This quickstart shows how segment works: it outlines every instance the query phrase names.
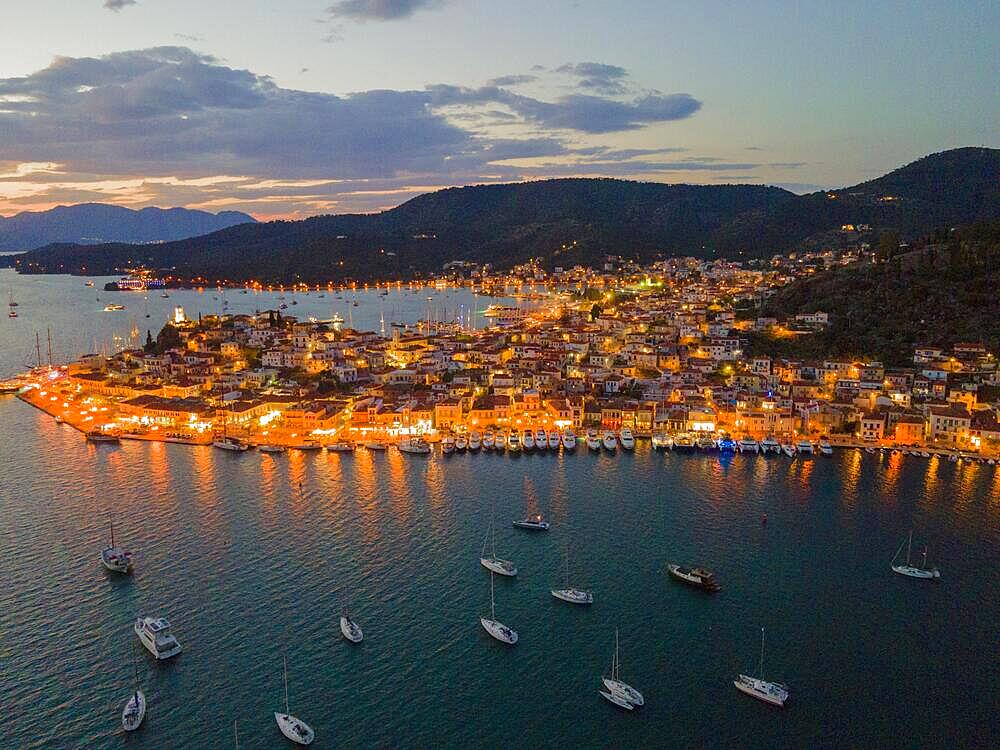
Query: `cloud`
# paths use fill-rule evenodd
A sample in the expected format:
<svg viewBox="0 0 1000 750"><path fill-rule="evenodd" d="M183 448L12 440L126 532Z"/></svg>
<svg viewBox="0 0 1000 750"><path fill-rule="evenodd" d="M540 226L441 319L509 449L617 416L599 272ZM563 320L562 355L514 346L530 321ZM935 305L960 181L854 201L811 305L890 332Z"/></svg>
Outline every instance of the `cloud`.
<svg viewBox="0 0 1000 750"><path fill-rule="evenodd" d="M507 75L494 78L486 83L490 86L513 86L532 82L537 80L537 76L524 74L517 75Z"/></svg>
<svg viewBox="0 0 1000 750"><path fill-rule="evenodd" d="M628 72L620 66L594 62L582 62L578 63L568 63L556 68L555 72L568 74L578 78L577 86L604 94L617 95L626 93L627 88L624 82L628 76Z"/></svg>
<svg viewBox="0 0 1000 750"><path fill-rule="evenodd" d="M175 33L173 36L178 39L184 41L195 43L203 41L203 37L195 34Z"/></svg>
<svg viewBox="0 0 1000 750"><path fill-rule="evenodd" d="M138 4L136 0L104 0L104 8L117 12L128 6L134 5Z"/></svg>
<svg viewBox="0 0 1000 750"><path fill-rule="evenodd" d="M351 20L364 22L369 20L380 21L396 20L409 17L419 10L432 9L443 4L443 0L339 0L327 9L328 14L335 18L345 18Z"/></svg>
<svg viewBox="0 0 1000 750"><path fill-rule="evenodd" d="M529 76L506 76L478 89L438 84L419 90L369 90L341 96L279 87L270 77L224 65L217 58L180 46L168 46L89 57L56 57L48 67L22 77L0 78L0 208L97 198L132 205L158 204L267 206L269 214L382 208L383 202L418 189L565 174L637 175L705 170L742 170L745 166L698 156L672 163L664 160L680 148L622 148L594 141L597 135L628 131L693 116L702 104L690 94L647 93L627 100L580 92L546 101L508 89Z"/></svg>

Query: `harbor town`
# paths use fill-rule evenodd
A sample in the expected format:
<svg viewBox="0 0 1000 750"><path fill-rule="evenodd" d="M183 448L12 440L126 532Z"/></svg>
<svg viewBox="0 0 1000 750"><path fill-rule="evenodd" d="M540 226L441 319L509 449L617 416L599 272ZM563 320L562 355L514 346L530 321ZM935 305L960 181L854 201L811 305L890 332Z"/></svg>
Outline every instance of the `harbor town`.
<svg viewBox="0 0 1000 750"><path fill-rule="evenodd" d="M499 299L515 288L514 302L488 305L485 328L477 328L471 311L435 314L408 324L382 320L378 330L357 330L338 313L327 319L295 317L296 297L327 297L332 309L357 305L357 287L334 286L281 289L280 308L249 314L222 313L190 320L179 305L159 333L151 329L144 344L46 366L39 345L35 369L4 383L2 388L100 443L131 439L208 445L234 450L258 447L266 451L384 449L394 445L410 453L425 453L437 442L443 451L572 449L579 441L596 450L633 447L636 438L648 438L661 450L824 454L839 446L893 450L994 463L1000 448L1000 387L995 354L974 341L950 348L916 347L906 367L847 358L799 361L762 354L756 344L764 336L780 339L811 335L831 322L822 309L786 320L758 316L752 311L781 285L822 268L865 262L864 249L741 262L674 259L643 266L611 256L600 271L580 267L548 273L530 262L503 274L457 262L436 280L386 285L401 294L431 295L448 285L463 284ZM123 303L163 284L141 269L118 283ZM247 293L218 283L218 295Z"/></svg>

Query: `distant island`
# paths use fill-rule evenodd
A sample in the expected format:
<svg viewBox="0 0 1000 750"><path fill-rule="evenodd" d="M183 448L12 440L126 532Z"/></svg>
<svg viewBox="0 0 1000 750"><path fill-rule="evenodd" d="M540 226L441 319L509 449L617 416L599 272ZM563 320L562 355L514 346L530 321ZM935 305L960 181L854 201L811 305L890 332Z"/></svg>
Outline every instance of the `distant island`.
<svg viewBox="0 0 1000 750"><path fill-rule="evenodd" d="M25 211L10 217L0 217L0 251L26 251L54 243L72 243L78 245L98 245L110 242L138 243L157 243L178 240L206 234L235 225L256 222L252 216L238 211L225 211L215 214L204 211L181 208L166 209L151 207L136 210L114 205L98 203L87 203L68 206L58 206L45 211Z"/></svg>

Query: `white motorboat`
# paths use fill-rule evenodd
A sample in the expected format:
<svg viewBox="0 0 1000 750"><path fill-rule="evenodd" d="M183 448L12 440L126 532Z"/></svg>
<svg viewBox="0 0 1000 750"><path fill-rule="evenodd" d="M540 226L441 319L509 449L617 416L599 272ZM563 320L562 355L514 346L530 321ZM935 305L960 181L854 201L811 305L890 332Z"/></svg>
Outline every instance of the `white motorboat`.
<svg viewBox="0 0 1000 750"><path fill-rule="evenodd" d="M516 631L495 619L494 581L493 575L494 571L491 570L491 609L489 618L483 617L480 618L482 627L495 639L509 645L517 644L518 639L518 635Z"/></svg>
<svg viewBox="0 0 1000 750"><path fill-rule="evenodd" d="M597 451L601 450L601 442L596 431L592 429L588 430L586 439L587 445L590 450Z"/></svg>
<svg viewBox="0 0 1000 750"><path fill-rule="evenodd" d="M399 450L405 453L415 455L426 455L431 453L431 448L429 444L421 438L410 438L399 443Z"/></svg>
<svg viewBox="0 0 1000 750"><path fill-rule="evenodd" d="M448 435L443 438L441 442L441 448L443 454L452 454L455 450L455 440L452 436Z"/></svg>
<svg viewBox="0 0 1000 750"><path fill-rule="evenodd" d="M507 450L515 453L521 450L520 438L516 431L513 430L508 434L506 443L507 445Z"/></svg>
<svg viewBox="0 0 1000 750"><path fill-rule="evenodd" d="M641 693L630 685L621 680L618 630L616 627L615 636L615 650L610 674L602 678L602 682L611 694L622 698L634 706L644 706L644 699Z"/></svg>
<svg viewBox="0 0 1000 750"><path fill-rule="evenodd" d="M635 446L635 438L630 428L624 427L620 432L619 437L619 441L623 449L628 450L634 450Z"/></svg>
<svg viewBox="0 0 1000 750"><path fill-rule="evenodd" d="M562 434L561 441L564 450L573 451L575 450L577 441L575 434L569 428Z"/></svg>
<svg viewBox="0 0 1000 750"><path fill-rule="evenodd" d="M517 568L511 561L502 559L496 556L495 538L495 524L491 519L490 529L484 542L483 548L480 560L482 566L495 573L510 577L517 575ZM491 545L489 556L487 556L487 544Z"/></svg>
<svg viewBox="0 0 1000 750"><path fill-rule="evenodd" d="M463 452L467 449L469 444L467 435L462 434L458 434L455 439L455 449L458 451Z"/></svg>
<svg viewBox="0 0 1000 750"><path fill-rule="evenodd" d="M270 444L263 444L258 446L258 450L263 453L272 454L280 454L286 452L285 446Z"/></svg>
<svg viewBox="0 0 1000 750"><path fill-rule="evenodd" d="M483 450L490 451L495 448L496 438L492 431L487 431L483 436L482 442L482 446Z"/></svg>
<svg viewBox="0 0 1000 750"><path fill-rule="evenodd" d="M547 439L547 445L550 450L556 450L561 446L561 441L559 433L555 430L551 430L548 434Z"/></svg>
<svg viewBox="0 0 1000 750"><path fill-rule="evenodd" d="M927 458L931 458L931 454L927 451L921 451L920 453L921 457Z"/></svg>
<svg viewBox="0 0 1000 750"><path fill-rule="evenodd" d="M524 519L512 521L513 526L517 528L532 530L547 530L551 527L549 523L543 520L543 516L539 513L535 513Z"/></svg>
<svg viewBox="0 0 1000 750"><path fill-rule="evenodd" d="M902 544L893 559L891 564L892 570L898 574L913 578L924 579L940 579L940 571L936 568L927 568L927 548L925 547L923 553L923 567L919 567L911 565L912 530L906 543L907 550L906 563L903 565L897 565L896 560L902 550Z"/></svg>
<svg viewBox="0 0 1000 750"><path fill-rule="evenodd" d="M826 436L822 436L819 441L819 450L822 455L832 455L833 451L832 445L830 444L829 440Z"/></svg>
<svg viewBox="0 0 1000 750"><path fill-rule="evenodd" d="M534 437L529 429L523 432L522 439L523 449L526 451L532 451L535 447L535 442Z"/></svg>
<svg viewBox="0 0 1000 750"><path fill-rule="evenodd" d="M795 448L792 444L788 443L781 443L781 450L786 456L790 457L794 457L796 452Z"/></svg>
<svg viewBox="0 0 1000 750"><path fill-rule="evenodd" d="M115 444L120 442L120 438L118 434L111 432L107 432L100 429L94 429L85 433L85 438L87 442L96 443L106 443Z"/></svg>
<svg viewBox="0 0 1000 750"><path fill-rule="evenodd" d="M121 717L123 729L128 732L134 731L138 729L144 720L147 705L145 696L142 690L136 688L127 701L123 709Z"/></svg>
<svg viewBox="0 0 1000 750"><path fill-rule="evenodd" d="M118 573L126 574L130 572L132 568L132 553L119 547L115 542L114 535L113 522L109 518L111 536L110 545L101 551L100 556L102 564L107 570Z"/></svg>
<svg viewBox="0 0 1000 750"><path fill-rule="evenodd" d="M343 635L346 639L354 643L360 643L363 639L363 632L359 625L350 618L346 610L340 619L340 628Z"/></svg>
<svg viewBox="0 0 1000 750"><path fill-rule="evenodd" d="M813 443L809 440L804 438L799 440L796 446L797 453L801 455L813 455L814 451Z"/></svg>
<svg viewBox="0 0 1000 750"><path fill-rule="evenodd" d="M237 438L229 436L225 436L213 441L212 445L217 448L228 451L235 452L243 452L250 449L250 444Z"/></svg>
<svg viewBox="0 0 1000 750"><path fill-rule="evenodd" d="M671 437L665 433L661 432L657 432L652 435L651 442L654 450L669 450L673 445L673 441Z"/></svg>
<svg viewBox="0 0 1000 750"><path fill-rule="evenodd" d="M287 659L284 660L285 713L274 712L274 717L281 733L288 739L294 743L305 746L311 744L316 736L313 730L304 722L290 714L288 696L287 667Z"/></svg>
<svg viewBox="0 0 1000 750"><path fill-rule="evenodd" d="M343 453L352 452L356 449L354 444L343 440L339 440L332 443L327 444L326 449L329 452L336 452Z"/></svg>
<svg viewBox="0 0 1000 750"><path fill-rule="evenodd" d="M749 436L745 435L738 441L737 446L739 453L752 453L756 454L761 448L760 444L755 440Z"/></svg>
<svg viewBox="0 0 1000 750"><path fill-rule="evenodd" d="M762 453L766 455L770 453L776 454L781 452L781 446L773 436L769 435L759 443Z"/></svg>
<svg viewBox="0 0 1000 750"><path fill-rule="evenodd" d="M306 452L321 451L323 448L322 444L317 441L305 441L291 446L294 450Z"/></svg>
<svg viewBox="0 0 1000 750"><path fill-rule="evenodd" d="M385 442L377 440L371 440L364 443L364 447L369 451L376 452L383 452L388 450L388 444Z"/></svg>
<svg viewBox="0 0 1000 750"><path fill-rule="evenodd" d="M474 430L469 435L468 449L471 451L479 451L482 447L482 439L480 433Z"/></svg>
<svg viewBox="0 0 1000 750"><path fill-rule="evenodd" d="M764 628L761 628L761 652L759 670L760 677L755 677L743 674L739 674L733 685L744 693L767 703L778 706L783 706L789 695L788 687L783 684L763 679L764 639Z"/></svg>
<svg viewBox="0 0 1000 750"><path fill-rule="evenodd" d="M178 655L181 651L181 646L171 632L171 626L165 618L156 618L139 616L134 625L134 631L145 648L158 660L164 660Z"/></svg>
<svg viewBox="0 0 1000 750"><path fill-rule="evenodd" d="M494 444L494 449L498 451L502 451L506 450L507 446L507 439L505 433L499 430L495 435Z"/></svg>
<svg viewBox="0 0 1000 750"><path fill-rule="evenodd" d="M544 450L548 448L548 438L544 429L536 429L534 436L535 447L539 450Z"/></svg>
<svg viewBox="0 0 1000 750"><path fill-rule="evenodd" d="M614 433L610 430L603 433L602 444L605 449L609 451L614 451L617 449L618 443L617 439Z"/></svg>

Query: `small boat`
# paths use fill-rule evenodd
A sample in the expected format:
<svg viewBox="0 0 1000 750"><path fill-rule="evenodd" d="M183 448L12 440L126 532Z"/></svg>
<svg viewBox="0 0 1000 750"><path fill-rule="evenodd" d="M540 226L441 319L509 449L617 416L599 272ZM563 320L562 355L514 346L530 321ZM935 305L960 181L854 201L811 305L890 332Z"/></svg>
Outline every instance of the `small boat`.
<svg viewBox="0 0 1000 750"><path fill-rule="evenodd" d="M555 430L551 430L548 434L547 439L547 445L550 450L556 450L561 446L561 441L559 433Z"/></svg>
<svg viewBox="0 0 1000 750"><path fill-rule="evenodd" d="M155 618L138 616L134 625L134 631L142 644L157 660L168 659L177 655L181 652L181 646L171 632L171 626L165 618Z"/></svg>
<svg viewBox="0 0 1000 750"><path fill-rule="evenodd" d="M94 287L94 282L92 281L88 281L84 283L85 287Z"/></svg>
<svg viewBox="0 0 1000 750"><path fill-rule="evenodd" d="M544 520L541 513L530 514L527 518L513 521L512 525L517 528L532 530L549 530L550 524Z"/></svg>
<svg viewBox="0 0 1000 750"><path fill-rule="evenodd" d="M483 435L482 442L482 448L485 450L490 451L494 449L495 445L495 436L492 431L488 431Z"/></svg>
<svg viewBox="0 0 1000 750"><path fill-rule="evenodd" d="M143 721L145 716L147 704L145 695L139 687L138 664L133 648L133 663L135 679L135 689L123 708L121 718L123 729L127 732L135 731L139 728Z"/></svg>
<svg viewBox="0 0 1000 750"><path fill-rule="evenodd" d="M822 436L819 441L819 450L822 455L832 455L833 451L832 445L830 444L829 440L826 436Z"/></svg>
<svg viewBox="0 0 1000 750"><path fill-rule="evenodd" d="M725 435L717 440L717 446L720 452L725 453L735 453L737 450L737 443L732 437Z"/></svg>
<svg viewBox="0 0 1000 750"><path fill-rule="evenodd" d="M698 567L691 568L671 563L666 566L669 573L674 579L693 587L710 592L717 592L721 590L721 586L714 580L714 574L702 568Z"/></svg>
<svg viewBox="0 0 1000 750"><path fill-rule="evenodd" d="M130 572L132 568L132 553L121 548L115 544L113 522L109 518L111 539L110 545L101 551L100 556L102 564L107 570L118 573L126 574Z"/></svg>
<svg viewBox="0 0 1000 750"><path fill-rule="evenodd" d="M809 440L804 438L799 440L796 446L797 453L801 455L813 455L814 451L813 443Z"/></svg>
<svg viewBox="0 0 1000 750"><path fill-rule="evenodd" d="M635 439L631 429L627 427L623 427L619 434L619 441L622 448L626 450L634 450L635 446Z"/></svg>
<svg viewBox="0 0 1000 750"><path fill-rule="evenodd" d="M773 436L769 435L761 441L760 446L762 453L766 455L770 453L777 454L781 452L781 446Z"/></svg>
<svg viewBox="0 0 1000 750"><path fill-rule="evenodd" d="M762 449L762 445L748 435L744 435L738 442L737 446L740 453L757 453Z"/></svg>
<svg viewBox="0 0 1000 750"><path fill-rule="evenodd" d="M685 433L680 435L675 439L673 444L674 450L684 453L690 453L696 451L696 446L692 437L689 434Z"/></svg>
<svg viewBox="0 0 1000 750"><path fill-rule="evenodd" d="M534 437L530 430L524 430L522 437L523 451L532 451L535 447L535 442Z"/></svg>
<svg viewBox="0 0 1000 750"><path fill-rule="evenodd" d="M561 437L561 443L564 450L571 451L575 451L577 441L576 437L572 430L568 429L564 431Z"/></svg>
<svg viewBox="0 0 1000 750"><path fill-rule="evenodd" d="M315 737L313 730L304 722L290 714L288 696L287 665L287 659L284 658L285 713L274 712L274 717L281 733L288 739L296 744L305 746L311 744Z"/></svg>
<svg viewBox="0 0 1000 750"><path fill-rule="evenodd" d="M517 568L511 561L498 558L496 555L495 540L495 525L491 519L490 528L484 542L481 558L480 559L481 565L491 571L504 576L512 577L517 575ZM490 544L490 554L488 557L486 548L488 543Z"/></svg>
<svg viewBox="0 0 1000 750"><path fill-rule="evenodd" d="M780 683L763 680L764 638L764 628L761 628L761 653L759 669L760 677L754 677L740 673L733 684L737 689L746 694L773 705L783 706L789 695L788 687Z"/></svg>
<svg viewBox="0 0 1000 750"><path fill-rule="evenodd" d="M459 434L455 439L455 449L459 451L465 451L468 447L468 439L465 435Z"/></svg>
<svg viewBox="0 0 1000 750"><path fill-rule="evenodd" d="M321 451L323 448L322 444L317 441L307 441L302 443L291 446L292 449L306 452L317 451Z"/></svg>
<svg viewBox="0 0 1000 750"><path fill-rule="evenodd" d="M535 432L534 437L535 447L539 450L544 450L548 448L548 439L545 430L537 429Z"/></svg>
<svg viewBox="0 0 1000 750"><path fill-rule="evenodd" d="M17 318L18 314L15 310L11 309L8 313L8 317L11 318Z"/></svg>
<svg viewBox="0 0 1000 750"><path fill-rule="evenodd" d="M65 421L63 417L58 415L57 415L54 420L56 424L63 424Z"/></svg>
<svg viewBox="0 0 1000 750"><path fill-rule="evenodd" d="M413 455L426 455L431 453L431 448L429 444L421 438L417 437L412 437L407 440L400 442L398 446L399 450L405 453Z"/></svg>
<svg viewBox="0 0 1000 750"><path fill-rule="evenodd" d="M781 443L781 450L786 456L790 457L794 457L796 452L795 446L789 443Z"/></svg>
<svg viewBox="0 0 1000 750"><path fill-rule="evenodd" d="M586 440L588 448L593 451L599 451L601 448L601 442L596 431L592 429L588 430Z"/></svg>
<svg viewBox="0 0 1000 750"><path fill-rule="evenodd" d="M85 436L87 442L96 443L120 443L120 437L116 434L98 429L94 429L87 432Z"/></svg>
<svg viewBox="0 0 1000 750"><path fill-rule="evenodd" d="M618 446L618 442L614 433L610 430L604 432L602 438L602 444L605 449L612 452L616 450Z"/></svg>
<svg viewBox="0 0 1000 750"><path fill-rule="evenodd" d="M482 439L480 433L474 430L469 435L469 440L468 447L470 451L478 452L482 446Z"/></svg>
<svg viewBox="0 0 1000 750"><path fill-rule="evenodd" d="M455 449L455 439L449 435L442 438L441 445L442 452L447 455L453 453Z"/></svg>
<svg viewBox="0 0 1000 750"><path fill-rule="evenodd" d="M568 550L564 557L564 567L563 588L551 590L552 596L563 601L573 604L587 605L593 603L593 593L573 587L569 585L569 567Z"/></svg>
<svg viewBox="0 0 1000 750"><path fill-rule="evenodd" d="M504 451L507 447L507 439L505 433L501 431L498 431L495 436L494 443L494 449L498 451Z"/></svg>
<svg viewBox="0 0 1000 750"><path fill-rule="evenodd" d="M375 451L375 452L388 450L388 444L382 441L372 440L364 443L364 447L369 451Z"/></svg>
<svg viewBox="0 0 1000 750"><path fill-rule="evenodd" d="M644 699L641 693L630 685L621 680L618 630L616 627L615 636L615 649L610 674L602 678L603 684L612 695L623 699L633 706L644 706Z"/></svg>
<svg viewBox="0 0 1000 750"><path fill-rule="evenodd" d="M917 567L910 564L911 557L912 537L912 530L906 543L907 550L906 565L897 565L896 560L902 550L902 544L893 559L891 564L892 570L898 574L913 578L924 579L940 579L940 573L937 568L927 568L927 548L925 547L923 553L923 567Z"/></svg>
<svg viewBox="0 0 1000 750"><path fill-rule="evenodd" d="M346 609L340 619L340 628L342 633L345 638L354 643L360 643L363 639L363 633L361 628L349 616Z"/></svg>
<svg viewBox="0 0 1000 750"><path fill-rule="evenodd" d="M518 639L518 635L516 631L500 622L495 617L494 576L495 571L491 570L491 609L489 618L483 617L480 618L482 627L495 639L509 645L513 645L517 643Z"/></svg>
<svg viewBox="0 0 1000 750"><path fill-rule="evenodd" d="M225 436L221 438L213 441L212 445L217 448L232 452L243 452L250 449L250 444L237 438L229 436Z"/></svg>
<svg viewBox="0 0 1000 750"><path fill-rule="evenodd" d="M171 296L167 293L165 292L161 294L160 297L165 299L170 297Z"/></svg>
<svg viewBox="0 0 1000 750"><path fill-rule="evenodd" d="M104 307L104 312L117 311L123 311L127 309L126 306L119 304L109 304Z"/></svg>
<svg viewBox="0 0 1000 750"><path fill-rule="evenodd" d="M931 458L930 457L931 454L927 451L921 451L920 453L921 457L927 458Z"/></svg>
<svg viewBox="0 0 1000 750"><path fill-rule="evenodd" d="M326 447L327 452L337 452L342 453L353 452L355 449L355 444L343 440L339 440L332 443L327 444Z"/></svg>
<svg viewBox="0 0 1000 750"><path fill-rule="evenodd" d="M283 453L287 450L284 446L271 444L263 444L258 446L258 450L263 453L272 454L278 454Z"/></svg>
<svg viewBox="0 0 1000 750"><path fill-rule="evenodd" d="M717 441L708 435L701 435L696 442L697 447L700 451L709 452L718 448Z"/></svg>
<svg viewBox="0 0 1000 750"><path fill-rule="evenodd" d="M876 452L875 448L870 446L869 446L865 448L865 452L869 454L875 454ZM906 455L909 453L905 450L903 450L901 454Z"/></svg>
<svg viewBox="0 0 1000 750"><path fill-rule="evenodd" d="M651 439L652 446L654 450L670 450L673 446L673 440L670 436L663 432L654 432Z"/></svg>
<svg viewBox="0 0 1000 750"><path fill-rule="evenodd" d="M512 430L509 433L506 440L507 450L515 453L520 452L521 448L520 439L518 433Z"/></svg>

